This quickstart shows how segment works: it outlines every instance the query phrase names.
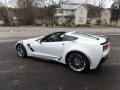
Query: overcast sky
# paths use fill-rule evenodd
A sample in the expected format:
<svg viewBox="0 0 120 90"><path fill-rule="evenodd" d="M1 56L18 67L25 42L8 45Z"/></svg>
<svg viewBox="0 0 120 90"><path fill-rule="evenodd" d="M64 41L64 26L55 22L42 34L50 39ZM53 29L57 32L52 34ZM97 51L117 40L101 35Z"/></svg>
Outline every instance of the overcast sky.
<svg viewBox="0 0 120 90"><path fill-rule="evenodd" d="M15 0L6 0L9 6L11 6L14 7L15 6ZM108 0L106 1L106 6L104 7L109 8L113 2L113 0ZM86 0L71 0L72 2L75 2L75 3L83 3L86 2ZM3 3L5 3L5 0L0 0L0 1L2 1ZM58 1L58 0L55 0L55 1ZM90 0L89 0L90 1ZM92 1L92 0L91 1Z"/></svg>

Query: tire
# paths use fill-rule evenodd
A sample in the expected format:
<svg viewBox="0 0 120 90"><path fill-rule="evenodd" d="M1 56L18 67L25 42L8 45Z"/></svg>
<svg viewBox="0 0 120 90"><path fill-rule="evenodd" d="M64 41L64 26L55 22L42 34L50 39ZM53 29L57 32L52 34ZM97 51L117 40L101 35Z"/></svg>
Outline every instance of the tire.
<svg viewBox="0 0 120 90"><path fill-rule="evenodd" d="M18 44L16 47L16 52L19 57L23 58L27 57L27 53L25 48L22 44Z"/></svg>
<svg viewBox="0 0 120 90"><path fill-rule="evenodd" d="M67 64L71 70L73 70L75 72L82 72L89 71L90 67L90 64L88 58L83 54L79 52L72 52L68 54L66 60Z"/></svg>

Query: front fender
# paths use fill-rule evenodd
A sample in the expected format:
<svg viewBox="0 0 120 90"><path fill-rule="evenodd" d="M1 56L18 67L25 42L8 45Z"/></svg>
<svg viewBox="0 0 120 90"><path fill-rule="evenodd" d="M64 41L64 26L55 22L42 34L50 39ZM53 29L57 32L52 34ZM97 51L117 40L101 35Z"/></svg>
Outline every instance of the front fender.
<svg viewBox="0 0 120 90"><path fill-rule="evenodd" d="M18 41L15 45L15 48L18 44L22 44L23 46L23 40Z"/></svg>

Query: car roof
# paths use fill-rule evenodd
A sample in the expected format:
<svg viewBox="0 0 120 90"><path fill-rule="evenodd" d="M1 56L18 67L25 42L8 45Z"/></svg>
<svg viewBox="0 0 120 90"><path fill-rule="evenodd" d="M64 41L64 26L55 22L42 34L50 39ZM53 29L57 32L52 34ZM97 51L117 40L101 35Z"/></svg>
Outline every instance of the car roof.
<svg viewBox="0 0 120 90"><path fill-rule="evenodd" d="M89 38L98 39L98 37L97 36L86 33L85 33L78 31L71 31L73 32L68 32L64 35L67 35L72 36L80 38L81 37L85 37Z"/></svg>
<svg viewBox="0 0 120 90"><path fill-rule="evenodd" d="M71 32L66 32L65 35L73 36L78 37L81 35L77 35L78 31L69 31Z"/></svg>

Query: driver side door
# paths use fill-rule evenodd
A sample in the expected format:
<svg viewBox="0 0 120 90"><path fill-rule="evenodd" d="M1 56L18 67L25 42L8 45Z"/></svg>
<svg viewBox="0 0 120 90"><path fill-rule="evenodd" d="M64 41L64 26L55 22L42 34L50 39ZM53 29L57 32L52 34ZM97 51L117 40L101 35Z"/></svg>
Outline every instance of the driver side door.
<svg viewBox="0 0 120 90"><path fill-rule="evenodd" d="M41 57L48 59L56 60L60 59L64 51L64 42L42 42L39 47L38 50L39 54L42 54L39 56L43 56Z"/></svg>
<svg viewBox="0 0 120 90"><path fill-rule="evenodd" d="M37 42L39 43L35 45L37 46L31 46L33 47L35 51L35 55L37 55L37 57L48 59L55 60L55 61L60 59L61 58L64 51L64 44L65 42L60 40L60 39L59 35L60 37L59 33L57 36L57 34L53 34L51 35L50 35L44 38L40 41Z"/></svg>

